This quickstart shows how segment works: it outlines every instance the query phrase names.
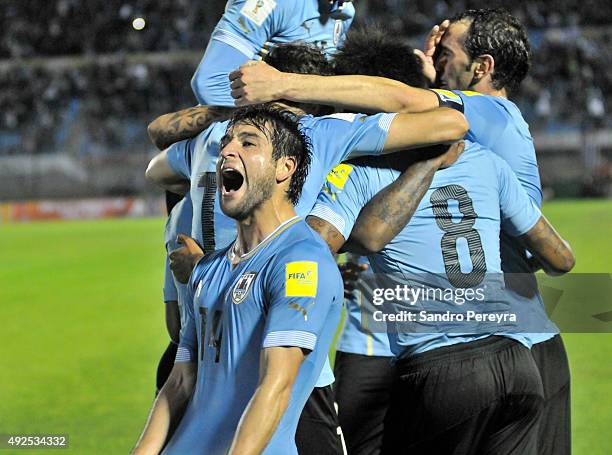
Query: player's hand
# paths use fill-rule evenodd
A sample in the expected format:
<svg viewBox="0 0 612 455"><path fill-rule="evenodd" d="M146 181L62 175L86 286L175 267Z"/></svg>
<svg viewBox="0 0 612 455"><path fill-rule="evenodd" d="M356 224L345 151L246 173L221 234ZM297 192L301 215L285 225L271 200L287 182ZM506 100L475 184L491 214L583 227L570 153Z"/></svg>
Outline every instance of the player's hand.
<svg viewBox="0 0 612 455"><path fill-rule="evenodd" d="M423 50L415 50L415 54L420 57L423 63L423 70L425 75L431 83L435 82L436 76L436 72L433 58L435 54L437 47L446 31L450 25L449 19L442 21L439 25L435 25L427 36L424 43Z"/></svg>
<svg viewBox="0 0 612 455"><path fill-rule="evenodd" d="M282 97L282 73L264 62L260 61L249 61L241 66L236 70L229 74L231 94L234 99L237 106L242 106L278 100Z"/></svg>
<svg viewBox="0 0 612 455"><path fill-rule="evenodd" d="M430 84L432 84L435 82L437 74L434 64L433 57L427 57L424 52L418 49L414 49L414 53L419 57L422 63L423 69L422 67L423 75L426 77Z"/></svg>
<svg viewBox="0 0 612 455"><path fill-rule="evenodd" d="M192 270L200 259L204 256L204 252L193 238L183 234L178 234L177 242L183 246L169 253L170 264L170 268L177 280L181 283L188 283Z"/></svg>
<svg viewBox="0 0 612 455"><path fill-rule="evenodd" d="M465 145L464 141L462 140L449 146L448 150L443 154L436 158L438 161L438 168L443 169L449 167L455 163L464 151Z"/></svg>
<svg viewBox="0 0 612 455"><path fill-rule="evenodd" d="M357 287L357 282L362 272L368 269L368 264L360 264L350 261L346 262L338 265L340 271L343 279L344 287L344 298L350 299L354 297L354 293Z"/></svg>
<svg viewBox="0 0 612 455"><path fill-rule="evenodd" d="M424 55L430 58L433 58L437 47L441 40L444 34L450 25L450 21L446 19L439 24L434 26L429 33L426 38L424 44L423 51Z"/></svg>

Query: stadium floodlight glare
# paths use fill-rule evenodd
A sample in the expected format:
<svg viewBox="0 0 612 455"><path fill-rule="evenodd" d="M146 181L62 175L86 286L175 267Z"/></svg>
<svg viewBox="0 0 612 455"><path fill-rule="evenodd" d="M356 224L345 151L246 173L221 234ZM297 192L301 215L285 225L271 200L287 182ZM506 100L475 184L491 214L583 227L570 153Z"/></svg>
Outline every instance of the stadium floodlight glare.
<svg viewBox="0 0 612 455"><path fill-rule="evenodd" d="M137 17L139 18L135 18L132 22L132 25L134 29L139 31L140 30L144 29L146 23L144 19L145 18Z"/></svg>

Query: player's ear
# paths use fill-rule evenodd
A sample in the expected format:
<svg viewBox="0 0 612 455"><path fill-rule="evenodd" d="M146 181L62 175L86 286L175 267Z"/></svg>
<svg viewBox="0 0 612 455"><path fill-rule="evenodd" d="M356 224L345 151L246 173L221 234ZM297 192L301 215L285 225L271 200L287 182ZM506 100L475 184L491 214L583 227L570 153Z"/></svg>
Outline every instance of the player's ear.
<svg viewBox="0 0 612 455"><path fill-rule="evenodd" d="M283 156L278 159L276 165L276 177L277 183L283 182L291 178L295 171L297 166L297 163L294 157L290 156Z"/></svg>
<svg viewBox="0 0 612 455"><path fill-rule="evenodd" d="M476 79L480 80L487 76L491 76L494 70L495 66L495 62L493 57L489 54L482 54L473 61L476 65L474 69L474 74Z"/></svg>

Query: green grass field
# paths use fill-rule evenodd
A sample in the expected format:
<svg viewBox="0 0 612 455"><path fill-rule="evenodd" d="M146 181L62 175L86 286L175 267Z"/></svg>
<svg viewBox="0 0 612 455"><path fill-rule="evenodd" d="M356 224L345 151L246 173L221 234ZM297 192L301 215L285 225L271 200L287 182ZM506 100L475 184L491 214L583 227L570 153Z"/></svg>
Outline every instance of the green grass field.
<svg viewBox="0 0 612 455"><path fill-rule="evenodd" d="M153 398L156 364L167 342L163 320L162 286L163 262L162 234L164 219L151 219L40 223L0 226L0 434L58 433L70 435L70 453L95 454L128 453L140 433ZM612 439L608 433L612 427L612 334L566 334L565 339L571 364L573 385L573 442L575 454L612 454ZM578 259L575 272L612 272L609 256L612 249L612 203L607 201L562 201L545 205L545 213L571 243ZM21 454L35 451L19 450ZM0 449L0 454L12 452Z"/></svg>

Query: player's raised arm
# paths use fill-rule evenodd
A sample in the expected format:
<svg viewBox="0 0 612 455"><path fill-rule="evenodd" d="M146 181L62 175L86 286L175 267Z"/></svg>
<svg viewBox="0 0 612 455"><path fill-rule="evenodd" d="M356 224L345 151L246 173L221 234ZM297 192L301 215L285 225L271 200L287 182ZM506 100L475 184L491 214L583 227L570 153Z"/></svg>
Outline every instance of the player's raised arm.
<svg viewBox="0 0 612 455"><path fill-rule="evenodd" d="M158 149L162 150L179 141L192 138L210 126L211 122L224 121L233 113L233 108L214 106L195 106L175 112L164 114L158 117L149 124L147 129L150 139Z"/></svg>
<svg viewBox="0 0 612 455"><path fill-rule="evenodd" d="M327 76L307 75L279 72L265 63L253 61L243 65L238 69L230 73L232 95L237 106L273 101L283 99L297 102L334 105L350 110L374 112L420 112L439 106L438 98L429 90L413 87L398 81L380 77L355 75Z"/></svg>
<svg viewBox="0 0 612 455"><path fill-rule="evenodd" d="M304 351L298 347L270 347L262 350L260 365L261 376L258 386L241 419L229 452L230 455L258 455L263 451L273 434L288 405L291 394L292 387L305 356Z"/></svg>
<svg viewBox="0 0 612 455"><path fill-rule="evenodd" d="M418 148L443 143L450 143L458 141L464 137L468 130L468 124L463 114L453 109L447 108L437 108L427 112L408 114L397 114L392 120L383 149L383 154L395 152L413 148Z"/></svg>
<svg viewBox="0 0 612 455"><path fill-rule="evenodd" d="M430 185L435 172L439 169L447 167L453 164L464 150L464 142L462 141L450 146L445 153L433 158L416 162L405 169L395 181L377 193L361 210L355 222L349 238L349 247L367 254L373 254L383 249L409 222Z"/></svg>

